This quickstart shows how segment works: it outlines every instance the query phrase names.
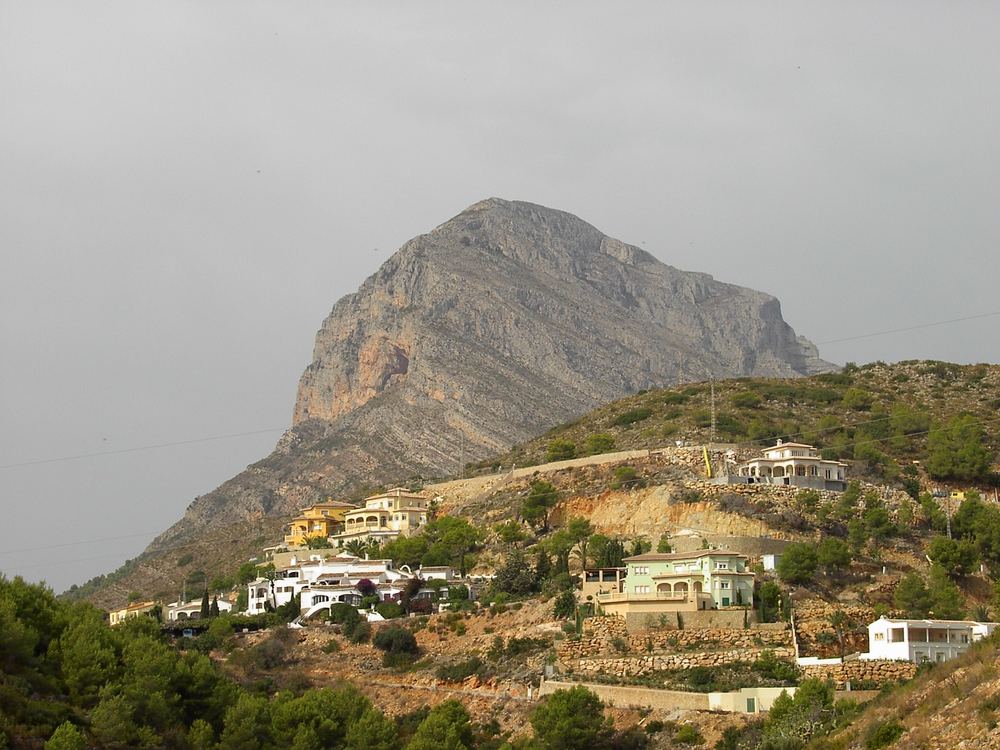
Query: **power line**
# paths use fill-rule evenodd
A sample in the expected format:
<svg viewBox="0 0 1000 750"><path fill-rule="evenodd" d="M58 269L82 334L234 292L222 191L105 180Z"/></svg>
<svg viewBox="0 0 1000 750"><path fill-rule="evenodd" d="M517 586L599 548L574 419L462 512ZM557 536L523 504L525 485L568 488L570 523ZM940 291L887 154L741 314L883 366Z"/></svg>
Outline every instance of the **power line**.
<svg viewBox="0 0 1000 750"><path fill-rule="evenodd" d="M78 460L165 448L231 439L275 432L283 432L288 428L279 427L236 433L230 433L183 440L74 455L41 459L5 464L0 464L0 470ZM845 342L944 325L1000 315L1000 310L980 314L879 331L847 337L817 342L817 346Z"/></svg>
<svg viewBox="0 0 1000 750"><path fill-rule="evenodd" d="M155 536L162 532L157 531L122 535L85 540L79 540L70 542L55 544L47 544L43 545L45 549L52 549L70 547L109 541L113 541L125 539L151 536ZM0 552L0 557L7 555L24 553L39 550L39 545L17 549L5 549Z"/></svg>
<svg viewBox="0 0 1000 750"><path fill-rule="evenodd" d="M54 463L143 451L224 440L276 432L283 432L288 428L280 427L210 436L170 442L123 448L119 449L67 456L41 459L0 465L0 469L6 469Z"/></svg>
<svg viewBox="0 0 1000 750"><path fill-rule="evenodd" d="M932 322L910 326L891 329L824 341L814 342L818 345L825 345L845 342L909 331L917 330L960 322L991 317L1000 315L1000 311L996 311L980 314Z"/></svg>

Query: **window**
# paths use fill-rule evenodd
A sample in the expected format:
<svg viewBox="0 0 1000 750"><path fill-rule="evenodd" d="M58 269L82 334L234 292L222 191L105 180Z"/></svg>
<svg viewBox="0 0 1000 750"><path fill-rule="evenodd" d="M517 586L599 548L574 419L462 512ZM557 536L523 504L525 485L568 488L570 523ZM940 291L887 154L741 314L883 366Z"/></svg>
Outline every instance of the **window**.
<svg viewBox="0 0 1000 750"><path fill-rule="evenodd" d="M644 594L649 593L650 589L649 585L639 585L634 587L634 593Z"/></svg>
<svg viewBox="0 0 1000 750"><path fill-rule="evenodd" d="M746 709L747 713L756 713L756 709L755 698L746 698Z"/></svg>
<svg viewBox="0 0 1000 750"><path fill-rule="evenodd" d="M832 477L832 473L830 469L826 469L825 472L825 478L827 479L831 479Z"/></svg>
<svg viewBox="0 0 1000 750"><path fill-rule="evenodd" d="M721 570L728 570L729 566L728 562L718 562L716 565L716 569Z"/></svg>
<svg viewBox="0 0 1000 750"><path fill-rule="evenodd" d="M729 590L730 588L730 582L726 581L722 581L720 584L720 588L723 590Z"/></svg>
<svg viewBox="0 0 1000 750"><path fill-rule="evenodd" d="M635 566L634 571L635 575L647 575L649 572L649 566Z"/></svg>

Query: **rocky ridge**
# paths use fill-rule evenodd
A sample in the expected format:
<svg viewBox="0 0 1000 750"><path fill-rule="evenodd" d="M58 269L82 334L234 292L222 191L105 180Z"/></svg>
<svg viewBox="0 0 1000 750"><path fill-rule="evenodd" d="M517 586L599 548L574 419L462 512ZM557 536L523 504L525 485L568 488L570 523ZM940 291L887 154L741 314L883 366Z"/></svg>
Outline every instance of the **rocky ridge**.
<svg viewBox="0 0 1000 750"><path fill-rule="evenodd" d="M573 215L528 203L489 199L474 205L432 231L409 241L355 292L338 301L317 335L313 359L300 380L291 427L269 456L189 505L183 518L154 541L143 559L195 542L208 529L279 518L327 495L359 498L365 489L410 478L455 475L464 462L489 456L608 401L644 389L712 375L796 377L830 369L810 343L797 335L782 319L779 302L772 296L665 265L643 250L607 236Z"/></svg>

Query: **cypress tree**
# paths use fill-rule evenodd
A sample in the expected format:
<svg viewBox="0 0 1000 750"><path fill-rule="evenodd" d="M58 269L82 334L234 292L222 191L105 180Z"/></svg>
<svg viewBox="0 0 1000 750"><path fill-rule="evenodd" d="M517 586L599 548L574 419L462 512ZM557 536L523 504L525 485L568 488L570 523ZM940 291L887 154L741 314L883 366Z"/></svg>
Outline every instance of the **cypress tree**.
<svg viewBox="0 0 1000 750"><path fill-rule="evenodd" d="M217 595L212 600L210 610L210 617L218 617L220 613Z"/></svg>
<svg viewBox="0 0 1000 750"><path fill-rule="evenodd" d="M200 614L201 619L208 619L210 616L210 608L209 595L207 589L206 589L203 595L201 603Z"/></svg>

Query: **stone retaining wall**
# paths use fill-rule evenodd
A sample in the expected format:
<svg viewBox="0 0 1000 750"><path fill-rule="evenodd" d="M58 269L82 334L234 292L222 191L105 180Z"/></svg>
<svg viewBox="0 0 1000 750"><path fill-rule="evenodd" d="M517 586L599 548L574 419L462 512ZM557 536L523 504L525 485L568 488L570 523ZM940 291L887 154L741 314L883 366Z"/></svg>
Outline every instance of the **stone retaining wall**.
<svg viewBox="0 0 1000 750"><path fill-rule="evenodd" d="M607 705L620 708L647 708L663 710L709 710L709 697L707 693L697 693L624 686L618 686L598 684L554 681L544 681L540 687L539 696L549 695L559 689L569 689L581 684L594 693Z"/></svg>
<svg viewBox="0 0 1000 750"><path fill-rule="evenodd" d="M752 649L743 648L727 651L679 653L615 658L611 657L574 660L568 664L575 672L585 674L603 674L624 677L645 675L666 670L689 669L695 667L713 667L742 662L751 662L759 659L765 650L772 651L777 658L791 661L795 658L790 648Z"/></svg>
<svg viewBox="0 0 1000 750"><path fill-rule="evenodd" d="M584 620L584 635L578 640L567 640L560 643L558 649L559 656L564 660L581 659L620 652L623 645L626 653L648 654L661 652L672 653L683 653L697 651L723 651L737 649L792 649L791 632L781 624L769 625L765 628L719 628L688 630L673 630L659 629L630 633L623 618L613 617L595 617Z"/></svg>
<svg viewBox="0 0 1000 750"><path fill-rule="evenodd" d="M880 685L913 678L917 669L916 665L910 662L896 661L870 661L859 660L830 665L810 665L803 667L803 673L805 677L815 677L823 679L832 679L838 688L843 687L849 681L853 683L868 682Z"/></svg>

